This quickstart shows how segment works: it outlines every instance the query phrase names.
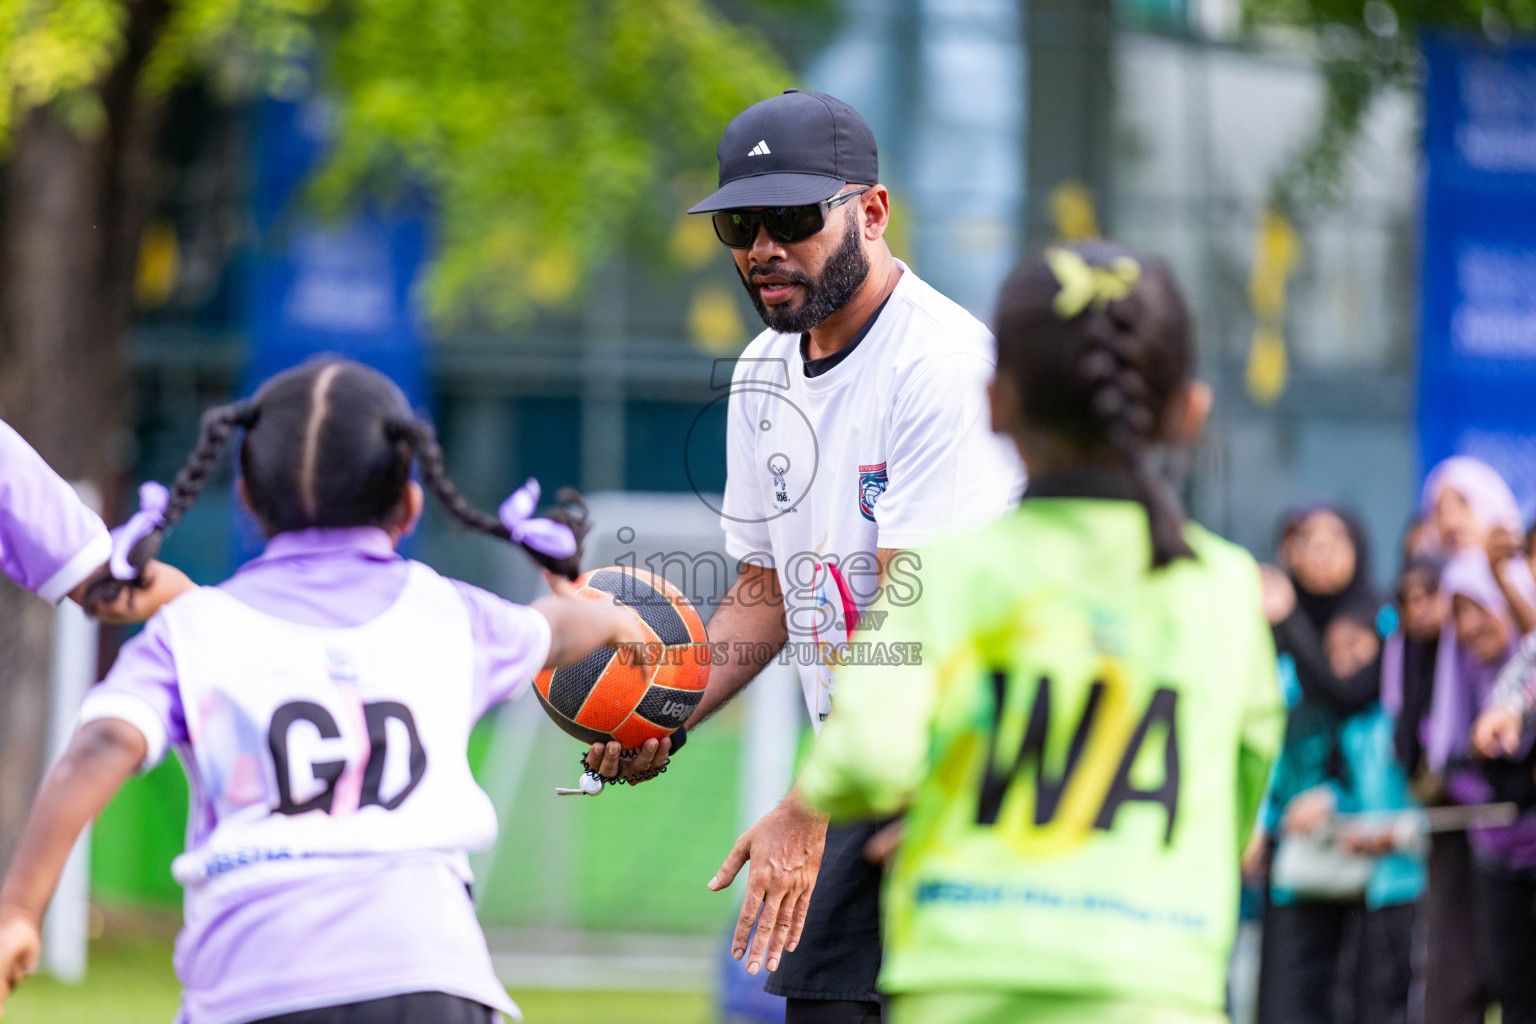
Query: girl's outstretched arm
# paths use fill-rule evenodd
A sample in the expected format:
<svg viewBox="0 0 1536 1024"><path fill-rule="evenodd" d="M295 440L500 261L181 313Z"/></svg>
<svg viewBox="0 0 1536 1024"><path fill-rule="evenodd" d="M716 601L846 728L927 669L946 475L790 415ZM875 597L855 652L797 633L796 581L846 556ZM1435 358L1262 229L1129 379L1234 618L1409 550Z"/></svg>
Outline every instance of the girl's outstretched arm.
<svg viewBox="0 0 1536 1024"><path fill-rule="evenodd" d="M603 646L620 646L619 657L634 665L637 672L644 671L659 657L659 650L651 650L655 638L634 610L607 598L596 600L576 596L578 590L569 580L546 571L544 578L554 593L530 605L549 621L551 634L551 644L545 667L556 668L579 661L594 649ZM621 744L614 741L593 744L586 758L587 767L606 778L644 776L666 764L672 745L671 737L660 739L647 739L632 758L625 759Z"/></svg>
<svg viewBox="0 0 1536 1024"><path fill-rule="evenodd" d="M546 571L544 575L554 594L534 601L530 607L541 613L550 624L551 642L545 668L556 668L575 663L600 646L630 645L629 657L644 656L646 641L655 641L635 611L612 600L588 600L576 596L577 588L569 581Z"/></svg>
<svg viewBox="0 0 1536 1024"><path fill-rule="evenodd" d="M142 764L147 752L147 741L137 728L121 720L108 718L87 722L76 734L60 760L49 773L33 807L13 861L0 890L0 1012L9 993L36 964L39 951L41 922L71 849L85 826L103 809L120 787Z"/></svg>

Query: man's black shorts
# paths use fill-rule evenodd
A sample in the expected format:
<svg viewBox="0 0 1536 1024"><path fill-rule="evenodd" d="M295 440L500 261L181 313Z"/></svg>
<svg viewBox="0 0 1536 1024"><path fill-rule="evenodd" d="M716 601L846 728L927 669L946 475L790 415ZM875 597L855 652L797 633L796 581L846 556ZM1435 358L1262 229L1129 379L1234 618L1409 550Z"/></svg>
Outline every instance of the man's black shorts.
<svg viewBox="0 0 1536 1024"><path fill-rule="evenodd" d="M878 999L876 981L881 962L879 903L882 869L864 859L863 846L884 824L829 827L820 872L812 894L806 924L795 952L783 954L778 970L769 974L764 990L772 994L800 999L870 1002Z"/></svg>

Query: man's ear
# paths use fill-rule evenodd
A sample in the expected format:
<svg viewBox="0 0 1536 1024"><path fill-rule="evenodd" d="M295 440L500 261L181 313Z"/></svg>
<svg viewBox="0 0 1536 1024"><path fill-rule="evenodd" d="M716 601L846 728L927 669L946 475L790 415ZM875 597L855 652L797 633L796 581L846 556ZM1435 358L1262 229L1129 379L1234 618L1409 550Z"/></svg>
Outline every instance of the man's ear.
<svg viewBox="0 0 1536 1024"><path fill-rule="evenodd" d="M890 202L889 193L885 186L876 184L866 193L862 195L855 201L861 221L860 225L863 236L871 242L882 238L889 225L890 213Z"/></svg>
<svg viewBox="0 0 1536 1024"><path fill-rule="evenodd" d="M1207 382L1193 379L1185 388L1176 405L1171 440L1175 443L1184 446L1192 445L1199 437L1211 412L1214 400L1213 390Z"/></svg>

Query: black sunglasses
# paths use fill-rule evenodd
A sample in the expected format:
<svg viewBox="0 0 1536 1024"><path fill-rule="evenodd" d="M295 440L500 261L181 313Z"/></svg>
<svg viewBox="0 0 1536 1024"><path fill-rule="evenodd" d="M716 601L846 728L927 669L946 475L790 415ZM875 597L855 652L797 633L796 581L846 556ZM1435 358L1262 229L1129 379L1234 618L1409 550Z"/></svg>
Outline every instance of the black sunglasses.
<svg viewBox="0 0 1536 1024"><path fill-rule="evenodd" d="M814 235L823 229L827 212L869 190L873 186L865 186L852 191L838 194L819 203L794 206L770 207L757 210L740 209L719 211L713 214L712 219L717 236L723 244L734 249L748 249L753 243L760 223L771 237L781 243L794 243Z"/></svg>

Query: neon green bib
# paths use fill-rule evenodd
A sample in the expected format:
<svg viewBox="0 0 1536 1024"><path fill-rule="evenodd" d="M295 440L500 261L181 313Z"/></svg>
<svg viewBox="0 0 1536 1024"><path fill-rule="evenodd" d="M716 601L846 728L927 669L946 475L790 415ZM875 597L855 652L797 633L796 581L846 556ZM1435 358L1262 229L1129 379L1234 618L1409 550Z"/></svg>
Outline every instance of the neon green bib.
<svg viewBox="0 0 1536 1024"><path fill-rule="evenodd" d="M909 808L906 831L886 888L884 989L893 992L992 989L1078 994L1193 1010L1220 1009L1237 912L1238 864L1284 724L1271 637L1260 607L1257 568L1247 553L1193 525L1185 532L1198 557L1151 572L1145 512L1126 501L1041 498L986 529L922 550L921 593L860 638L871 643L920 642L921 664L848 667L840 678L835 707L799 782L805 798L839 818L881 816Z"/></svg>

